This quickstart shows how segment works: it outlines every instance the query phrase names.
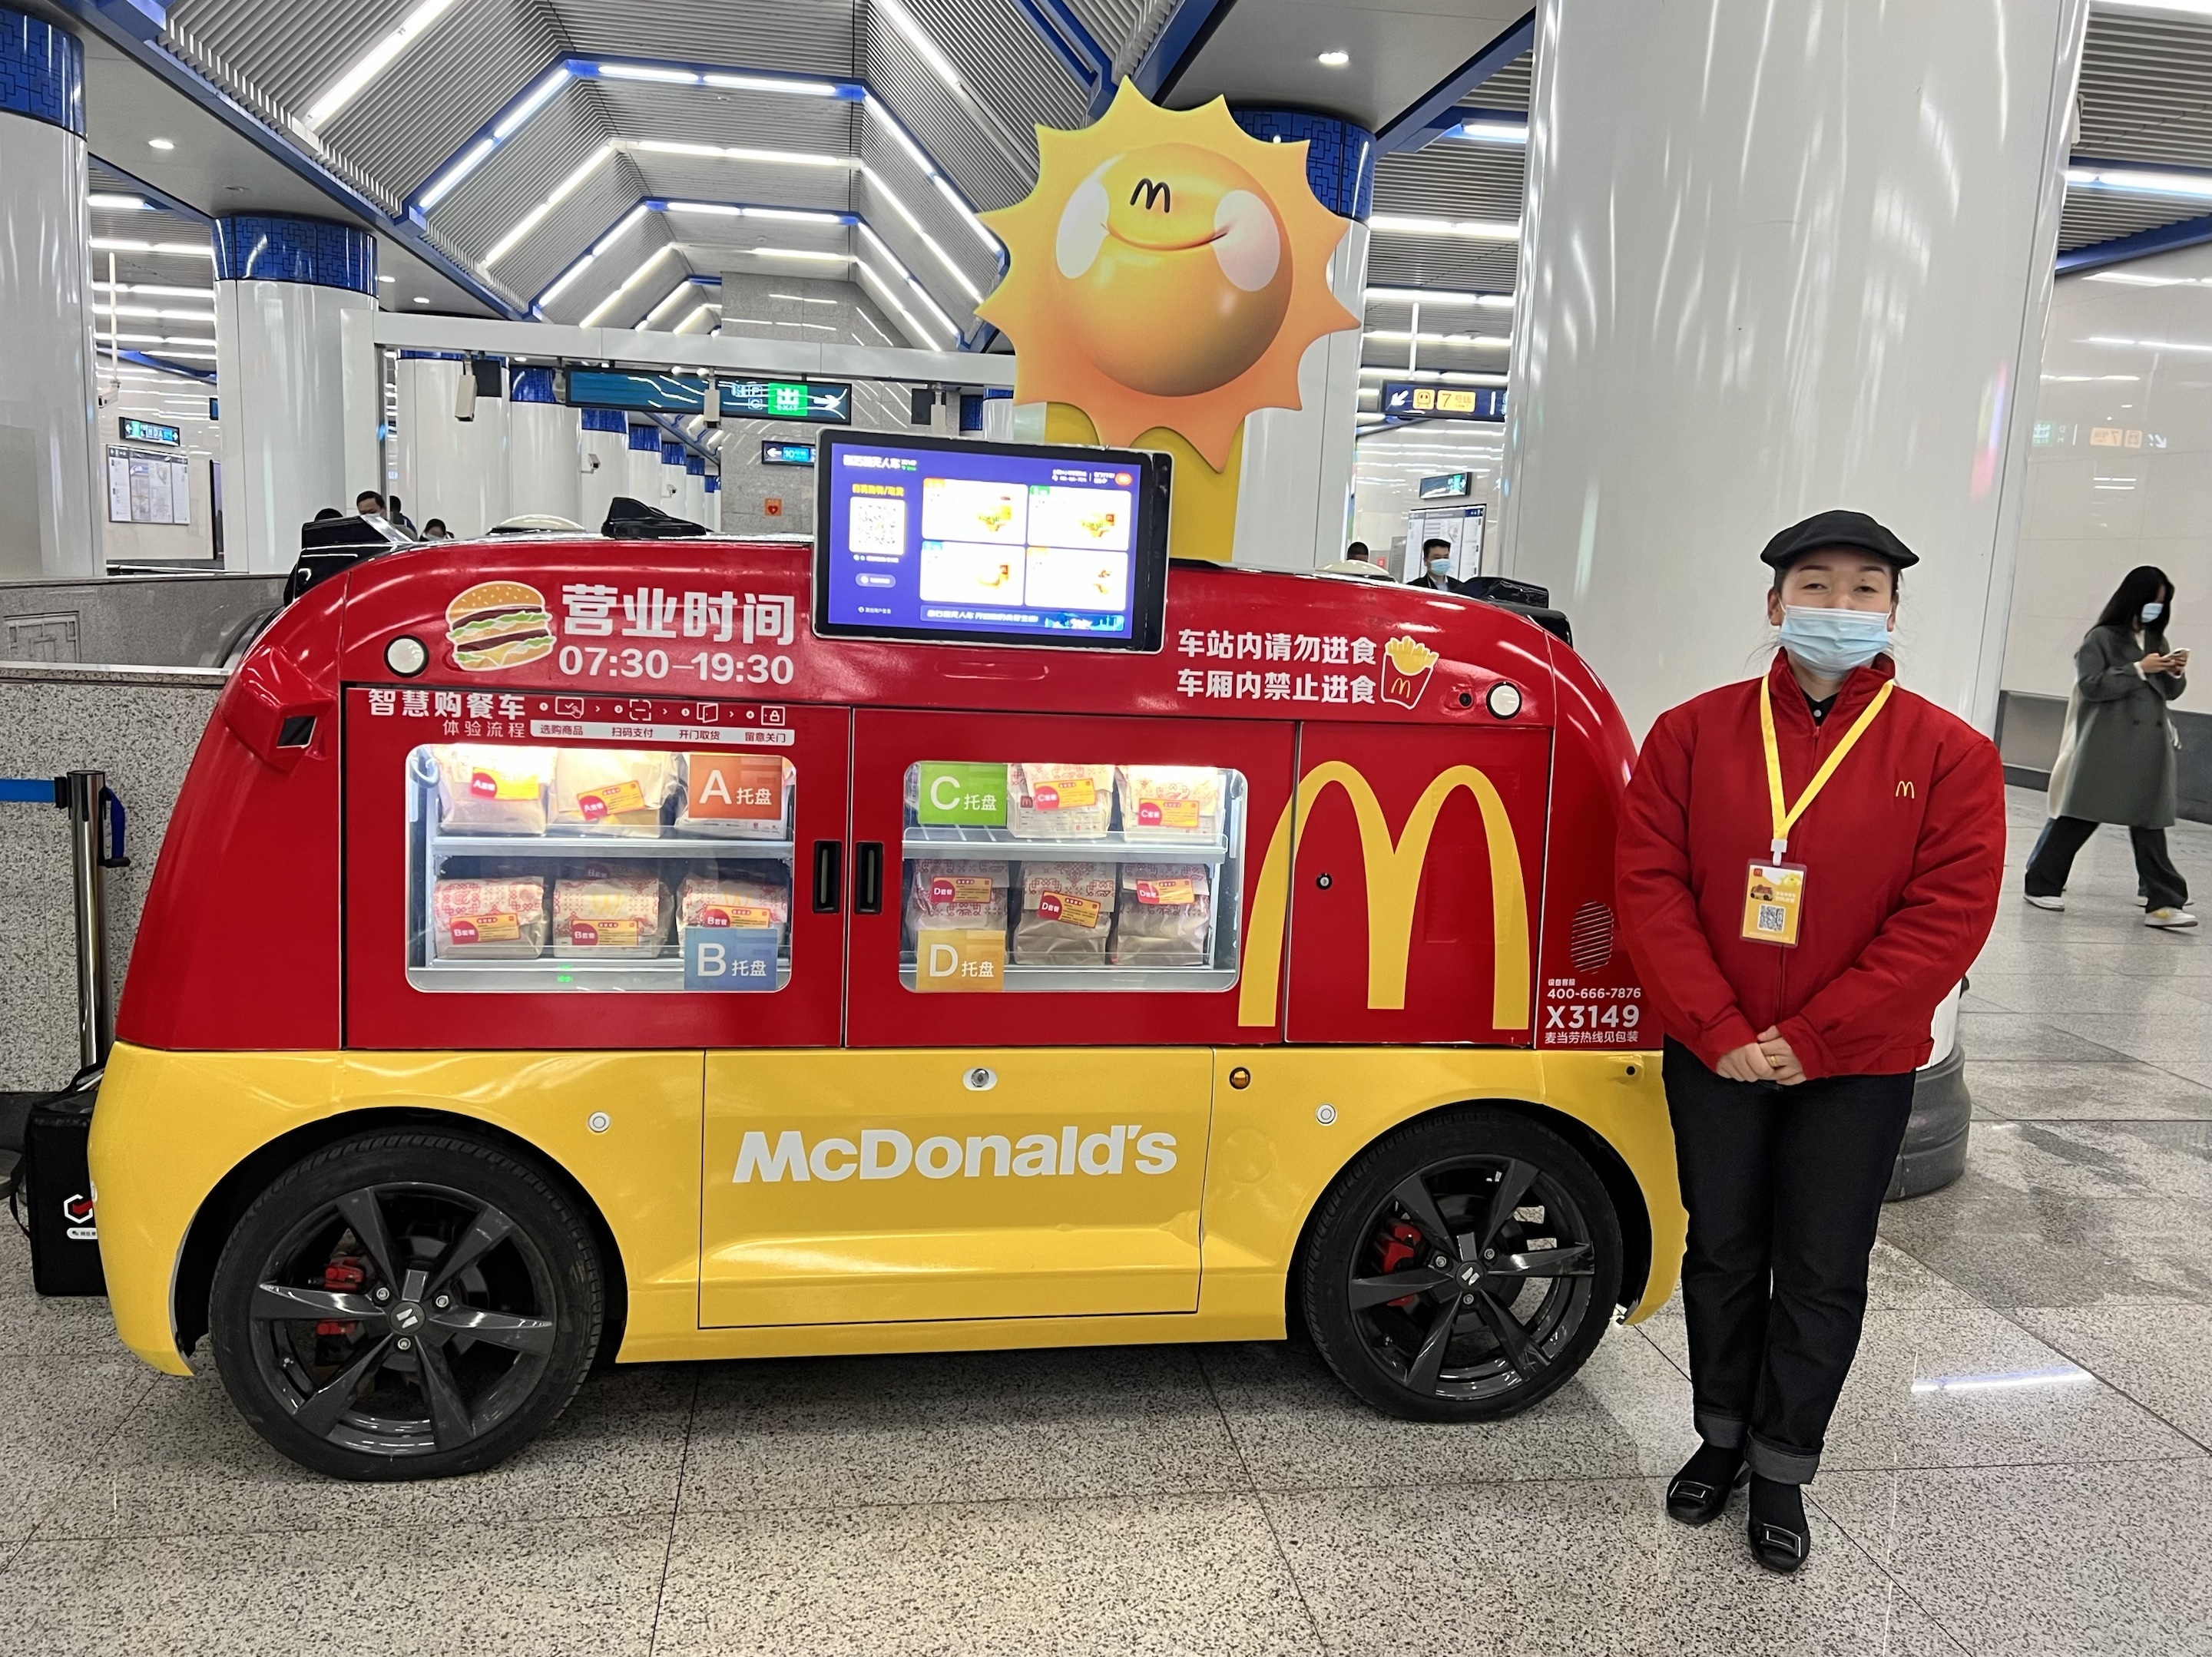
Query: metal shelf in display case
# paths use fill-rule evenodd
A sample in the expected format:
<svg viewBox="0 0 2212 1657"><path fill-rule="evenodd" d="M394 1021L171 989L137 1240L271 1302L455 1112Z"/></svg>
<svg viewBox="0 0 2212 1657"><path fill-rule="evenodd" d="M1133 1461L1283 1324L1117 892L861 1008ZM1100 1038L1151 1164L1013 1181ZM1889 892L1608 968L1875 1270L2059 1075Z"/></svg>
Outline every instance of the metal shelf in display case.
<svg viewBox="0 0 2212 1657"><path fill-rule="evenodd" d="M1227 838L1203 841L1113 831L1095 838L1021 837L996 826L908 826L903 832L901 851L908 858L994 857L1034 861L1183 863L1219 865L1234 855Z"/></svg>

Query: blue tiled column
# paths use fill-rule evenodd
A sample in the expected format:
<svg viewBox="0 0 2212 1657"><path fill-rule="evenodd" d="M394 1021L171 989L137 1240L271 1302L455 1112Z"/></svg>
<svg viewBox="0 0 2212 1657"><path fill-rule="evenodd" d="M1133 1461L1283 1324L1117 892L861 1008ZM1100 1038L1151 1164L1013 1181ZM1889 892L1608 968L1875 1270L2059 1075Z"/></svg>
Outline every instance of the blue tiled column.
<svg viewBox="0 0 2212 1657"><path fill-rule="evenodd" d="M222 391L226 554L230 568L271 573L289 569L297 556L300 525L325 506L350 513L360 490L385 488L373 434L348 431L343 316L375 308L377 246L370 234L340 222L259 213L218 219L214 228L218 380ZM381 408L381 385L355 388L356 408ZM380 374L380 359L362 355L361 371ZM404 443L409 423L403 406L399 435Z"/></svg>
<svg viewBox="0 0 2212 1657"><path fill-rule="evenodd" d="M0 580L101 575L106 506L105 446L99 436L88 240L82 46L76 37L41 19L0 7L0 428L14 440L0 454L0 484L27 513L35 502L36 534L0 538Z"/></svg>
<svg viewBox="0 0 2212 1657"><path fill-rule="evenodd" d="M1349 328L1309 346L1301 377L1306 384L1318 365L1323 387L1299 410L1265 409L1247 418L1235 539L1234 561L1279 568L1305 570L1341 557L1348 531L1361 343L1361 331ZM1376 158L1373 135L1351 121L1304 111L1232 106L1231 116L1244 130L1264 142L1305 143L1308 182L1320 203L1352 222L1328 267L1331 289L1354 315L1362 315Z"/></svg>

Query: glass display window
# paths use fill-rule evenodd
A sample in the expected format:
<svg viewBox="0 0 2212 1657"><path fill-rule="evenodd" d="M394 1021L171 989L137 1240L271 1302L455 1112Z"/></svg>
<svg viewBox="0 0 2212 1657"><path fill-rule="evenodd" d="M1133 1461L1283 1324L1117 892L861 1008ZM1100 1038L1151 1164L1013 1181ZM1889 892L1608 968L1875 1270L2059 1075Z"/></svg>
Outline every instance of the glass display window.
<svg viewBox="0 0 2212 1657"><path fill-rule="evenodd" d="M1237 982L1247 794L1245 774L1231 767L1017 760L914 762L904 774L900 975L903 987L918 993L1065 991L1128 992L1224 991Z"/></svg>
<svg viewBox="0 0 2212 1657"><path fill-rule="evenodd" d="M555 748L454 743L419 744L406 754L408 875L404 973L415 989L435 992L685 992L708 989L778 991L791 980L797 764L779 754L574 745Z"/></svg>

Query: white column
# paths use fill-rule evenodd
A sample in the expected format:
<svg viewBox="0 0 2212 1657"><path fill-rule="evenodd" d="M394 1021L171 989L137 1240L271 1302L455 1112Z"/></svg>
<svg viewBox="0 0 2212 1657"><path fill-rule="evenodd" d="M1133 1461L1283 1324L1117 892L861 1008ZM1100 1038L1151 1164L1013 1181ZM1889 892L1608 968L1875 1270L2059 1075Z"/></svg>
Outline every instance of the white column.
<svg viewBox="0 0 2212 1657"><path fill-rule="evenodd" d="M1300 408L1258 410L1246 419L1231 561L1240 565L1304 572L1342 556L1346 543L1353 460L1362 330L1349 329L1325 336L1307 347L1299 367ZM1243 130L1266 141L1307 142L1309 180L1323 205L1354 222L1329 259L1328 282L1336 297L1356 316L1363 316L1375 158L1372 135L1346 121L1299 111L1239 108L1231 112Z"/></svg>
<svg viewBox="0 0 2212 1657"><path fill-rule="evenodd" d="M549 513L580 523L581 447L580 411L555 400L554 373L551 368L524 367L512 371L508 389L509 511L511 514Z"/></svg>
<svg viewBox="0 0 2212 1657"><path fill-rule="evenodd" d="M374 309L375 246L374 236L349 226L311 219L254 214L218 220L215 228L216 345L223 464L225 560L229 569L270 573L290 569L298 555L301 525L326 506L349 513L362 479L348 472L346 314Z"/></svg>
<svg viewBox="0 0 2212 1657"><path fill-rule="evenodd" d="M1748 677L1763 659L1759 549L1776 530L1826 507L1869 512L1923 555L1905 583L1899 656L1903 683L1989 729L1995 713L2043 331L2051 296L2067 123L2085 20L2085 0L2017 0L1996 10L1841 1L1789 16L1710 0L1693 12L1626 0L1544 0L1540 9L1508 428L1503 571L1547 585L1639 736L1662 709L1716 683Z"/></svg>
<svg viewBox="0 0 2212 1657"><path fill-rule="evenodd" d="M675 440L663 436L659 451L662 465L658 494L652 503L664 512L678 517L684 517L684 495L685 478L684 445Z"/></svg>
<svg viewBox="0 0 2212 1657"><path fill-rule="evenodd" d="M504 398L477 397L468 419L459 418L461 375L472 371L467 362L452 356L402 353L398 367L401 464L398 489L407 514L419 528L434 518L442 519L456 538L476 537L509 515L507 404Z"/></svg>
<svg viewBox="0 0 2212 1657"><path fill-rule="evenodd" d="M662 434L657 426L632 426L627 431L627 483L621 492L647 507L658 507L662 506L660 445Z"/></svg>
<svg viewBox="0 0 2212 1657"><path fill-rule="evenodd" d="M105 442L99 434L89 272L82 46L76 38L40 19L1 10L9 72L0 78L0 580L104 575L101 543L106 507Z"/></svg>
<svg viewBox="0 0 2212 1657"><path fill-rule="evenodd" d="M717 534L720 533L720 506L721 502L720 481L719 474L709 474L703 481L704 516L701 520L710 531Z"/></svg>
<svg viewBox="0 0 2212 1657"><path fill-rule="evenodd" d="M705 524L705 500L703 464L697 458L687 454L684 463L684 476L681 487L682 508L678 515L696 523Z"/></svg>
<svg viewBox="0 0 2212 1657"><path fill-rule="evenodd" d="M606 519L608 507L615 495L629 493L628 476L627 422L620 410L586 409L579 410L581 419L578 522L596 533Z"/></svg>

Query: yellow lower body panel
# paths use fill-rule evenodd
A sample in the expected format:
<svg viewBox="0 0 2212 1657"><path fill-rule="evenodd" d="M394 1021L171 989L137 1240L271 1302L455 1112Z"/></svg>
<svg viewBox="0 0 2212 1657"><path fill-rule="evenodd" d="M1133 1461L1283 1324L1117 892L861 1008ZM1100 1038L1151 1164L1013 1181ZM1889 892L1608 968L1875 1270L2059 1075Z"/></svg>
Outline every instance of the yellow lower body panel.
<svg viewBox="0 0 2212 1657"><path fill-rule="evenodd" d="M157 1369L185 1374L173 1321L177 1272L187 1235L216 1188L258 1151L301 1130L366 1112L428 1111L500 1128L563 1168L597 1210L618 1247L629 1297L623 1361L1279 1338L1285 1332L1285 1282L1305 1219L1336 1174L1381 1133L1437 1108L1487 1100L1541 1107L1584 1124L1620 1156L1640 1193L1653 1250L1628 1320L1644 1318L1670 1296L1685 1230L1656 1054L1547 1053L1483 1048L1023 1049L892 1053L182 1053L118 1046L111 1056L92 1130L91 1160L110 1301L123 1340Z"/></svg>

